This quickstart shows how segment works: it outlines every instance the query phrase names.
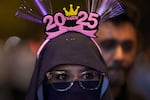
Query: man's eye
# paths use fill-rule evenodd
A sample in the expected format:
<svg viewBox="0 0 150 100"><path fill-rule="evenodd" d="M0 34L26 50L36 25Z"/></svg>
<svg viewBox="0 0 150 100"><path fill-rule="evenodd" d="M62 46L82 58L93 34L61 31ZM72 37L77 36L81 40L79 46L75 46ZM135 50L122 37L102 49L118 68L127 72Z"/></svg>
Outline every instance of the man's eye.
<svg viewBox="0 0 150 100"><path fill-rule="evenodd" d="M117 41L113 40L105 40L101 42L100 43L100 47L105 50L108 51L113 50L117 45Z"/></svg>
<svg viewBox="0 0 150 100"><path fill-rule="evenodd" d="M133 46L133 42L131 41L126 41L122 43L122 47L125 53L126 52L130 52L132 50Z"/></svg>

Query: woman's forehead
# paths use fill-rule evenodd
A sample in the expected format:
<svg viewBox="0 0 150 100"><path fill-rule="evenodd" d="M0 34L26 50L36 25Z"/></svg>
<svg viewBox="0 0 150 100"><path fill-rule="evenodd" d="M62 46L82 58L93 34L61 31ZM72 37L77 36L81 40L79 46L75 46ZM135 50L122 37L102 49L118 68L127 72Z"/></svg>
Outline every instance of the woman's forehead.
<svg viewBox="0 0 150 100"><path fill-rule="evenodd" d="M91 68L86 66L80 65L71 64L67 64L65 65L59 65L54 67L51 71L55 70L59 70L72 71L83 71L93 69Z"/></svg>

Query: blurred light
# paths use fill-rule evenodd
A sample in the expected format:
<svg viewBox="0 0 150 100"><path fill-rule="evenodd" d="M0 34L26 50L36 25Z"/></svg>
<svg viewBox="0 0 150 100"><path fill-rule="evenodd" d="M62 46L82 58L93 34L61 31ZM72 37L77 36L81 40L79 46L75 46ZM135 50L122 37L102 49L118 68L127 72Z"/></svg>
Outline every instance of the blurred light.
<svg viewBox="0 0 150 100"><path fill-rule="evenodd" d="M10 37L6 40L6 41L4 45L4 51L6 51L6 52L11 50L17 46L21 41L22 40L18 37L16 36L12 36Z"/></svg>

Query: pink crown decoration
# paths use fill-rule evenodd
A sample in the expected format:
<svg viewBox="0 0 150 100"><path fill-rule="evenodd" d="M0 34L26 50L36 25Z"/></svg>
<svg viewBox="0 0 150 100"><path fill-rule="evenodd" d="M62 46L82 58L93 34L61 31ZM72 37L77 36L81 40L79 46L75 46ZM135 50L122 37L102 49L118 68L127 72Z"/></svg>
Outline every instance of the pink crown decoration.
<svg viewBox="0 0 150 100"><path fill-rule="evenodd" d="M52 0L33 0L29 2L25 0L23 0L19 8L16 13L16 16L19 17L26 19L30 21L42 24L42 20L43 16L50 14L53 14ZM116 16L123 13L124 11L120 4L117 0L85 0L88 13L93 12L97 13L101 17L100 22L102 22L108 19ZM35 5L37 9L35 10L32 6ZM33 5L28 4L31 3L32 1ZM40 14L38 13L37 12L38 9L38 12L40 12Z"/></svg>
<svg viewBox="0 0 150 100"><path fill-rule="evenodd" d="M61 8L61 11L59 12L54 12L53 9L52 0L33 0L29 2L24 0L23 0L19 8L16 13L16 17L17 16L36 23L43 24L46 26L45 29L45 33L47 34L47 38L39 50L38 55L42 49L48 41L58 36L67 32L68 31L75 31L85 35L91 38L96 45L98 44L94 41L93 37L95 37L95 33L97 32L99 24L100 24L108 19L116 16L123 13L124 11L120 4L117 0L85 0L85 4L82 4L87 6L86 7L86 11L84 11L80 10L80 9L82 5L79 5L75 6L70 0L70 4L66 6L70 7L69 9L66 7ZM63 2L63 0L59 1L62 2ZM61 12L63 11L64 13Z"/></svg>

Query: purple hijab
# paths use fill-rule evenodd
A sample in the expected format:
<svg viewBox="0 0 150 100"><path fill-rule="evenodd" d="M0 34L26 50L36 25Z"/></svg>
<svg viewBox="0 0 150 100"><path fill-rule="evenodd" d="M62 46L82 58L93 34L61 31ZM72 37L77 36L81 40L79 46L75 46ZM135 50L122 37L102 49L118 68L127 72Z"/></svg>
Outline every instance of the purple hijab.
<svg viewBox="0 0 150 100"><path fill-rule="evenodd" d="M37 58L35 67L33 75L31 81L29 89L27 93L26 100L44 100L43 97L43 89L42 85L46 72L51 69L55 66L62 64L77 64L90 67L97 70L101 72L107 73L106 68L106 66L101 54L100 53L97 47L92 40L88 37L76 32L67 32L62 35L55 38L49 41L44 47L40 53L39 57ZM101 94L100 93L101 99L99 100L111 100L110 98L108 81L107 76L106 76L102 85Z"/></svg>

